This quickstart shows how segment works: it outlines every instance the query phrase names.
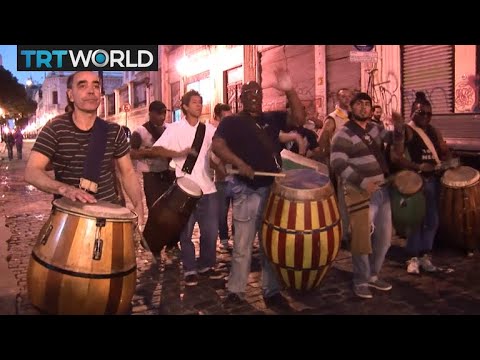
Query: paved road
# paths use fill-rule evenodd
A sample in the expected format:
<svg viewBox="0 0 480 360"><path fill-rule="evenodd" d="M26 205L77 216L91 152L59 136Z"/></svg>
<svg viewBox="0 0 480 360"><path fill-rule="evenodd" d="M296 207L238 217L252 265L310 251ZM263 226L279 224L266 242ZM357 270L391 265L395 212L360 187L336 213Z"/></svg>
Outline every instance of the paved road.
<svg viewBox="0 0 480 360"><path fill-rule="evenodd" d="M405 270L405 260L401 242L396 241L388 253L382 276L393 284L392 291L385 293L376 290L373 299L366 300L358 298L353 294L351 287L352 265L349 251L341 250L331 269L319 287L312 292L301 294L287 290L283 293L288 299L295 314L399 314L480 314L480 269L479 254L469 259L458 252L446 249L436 250L434 261L446 269L451 268L454 272L441 272L434 274L408 275ZM0 314L39 314L28 300L26 284L26 272L31 250L36 241L36 237L49 214L51 196L38 191L22 181L25 160L4 160L0 161ZM225 295L225 281L203 279L193 288L184 285L180 261L175 258L172 265L165 265L165 258L158 267L152 263L151 255L139 247L137 253L138 276L136 290L132 303L132 315L180 314L278 314L274 310L266 308L261 295L260 268L257 249L255 249L246 297L247 303L236 307L223 307L222 302ZM227 276L230 263L230 254L218 254L217 265ZM28 157L32 144L26 142L24 158ZM192 237L198 248L198 228Z"/></svg>

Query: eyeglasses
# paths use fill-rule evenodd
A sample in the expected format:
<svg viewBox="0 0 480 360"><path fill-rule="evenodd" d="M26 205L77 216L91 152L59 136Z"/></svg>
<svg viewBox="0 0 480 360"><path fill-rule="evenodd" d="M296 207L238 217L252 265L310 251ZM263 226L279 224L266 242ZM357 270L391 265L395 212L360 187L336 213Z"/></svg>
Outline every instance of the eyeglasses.
<svg viewBox="0 0 480 360"><path fill-rule="evenodd" d="M415 115L424 116L432 117L430 116L432 116L432 112L428 112L421 110L416 112L415 111Z"/></svg>

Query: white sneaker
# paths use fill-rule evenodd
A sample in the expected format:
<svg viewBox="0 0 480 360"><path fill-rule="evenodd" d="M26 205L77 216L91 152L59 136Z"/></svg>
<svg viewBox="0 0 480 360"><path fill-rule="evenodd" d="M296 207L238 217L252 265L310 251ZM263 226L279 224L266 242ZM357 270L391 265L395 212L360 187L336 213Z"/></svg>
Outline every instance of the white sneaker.
<svg viewBox="0 0 480 360"><path fill-rule="evenodd" d="M425 254L420 260L420 264L421 268L427 272L435 272L438 270L437 267L432 264L431 260L429 255Z"/></svg>
<svg viewBox="0 0 480 360"><path fill-rule="evenodd" d="M419 261L417 257L413 257L408 261L407 262L407 273L412 274L418 274L420 273L419 266Z"/></svg>

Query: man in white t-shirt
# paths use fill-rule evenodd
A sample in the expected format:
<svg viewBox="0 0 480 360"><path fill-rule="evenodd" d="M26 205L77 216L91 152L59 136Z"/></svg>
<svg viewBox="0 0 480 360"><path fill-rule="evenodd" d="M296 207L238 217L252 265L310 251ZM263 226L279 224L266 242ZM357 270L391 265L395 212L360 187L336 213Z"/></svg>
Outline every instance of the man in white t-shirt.
<svg viewBox="0 0 480 360"><path fill-rule="evenodd" d="M216 128L207 123L203 142L192 170L190 174L182 170L188 154L192 152L192 147L200 121L199 120L202 111L203 99L197 91L191 90L184 94L181 100L181 107L184 117L179 121L168 126L160 138L155 142L152 152L174 160L176 167L176 178L184 177L192 181L200 187L203 194L180 236L181 254L184 270L185 284L190 287L198 284L198 275L208 276L212 279L219 278L223 275L214 271L216 260L216 242L218 231L218 202L215 185L210 176L210 166L209 157L212 138ZM200 232L200 256L197 262L195 258L195 246L191 240L195 222L199 222Z"/></svg>

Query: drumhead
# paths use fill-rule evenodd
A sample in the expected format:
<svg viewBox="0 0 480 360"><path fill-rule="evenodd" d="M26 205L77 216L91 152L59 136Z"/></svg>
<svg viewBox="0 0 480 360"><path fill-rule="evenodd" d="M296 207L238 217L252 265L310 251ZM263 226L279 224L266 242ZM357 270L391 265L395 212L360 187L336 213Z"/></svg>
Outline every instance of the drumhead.
<svg viewBox="0 0 480 360"><path fill-rule="evenodd" d="M302 190L311 190L321 188L327 185L330 181L328 175L323 174L316 171L312 169L293 169L285 172L286 176L283 178L278 178L277 181L280 185L293 189Z"/></svg>
<svg viewBox="0 0 480 360"><path fill-rule="evenodd" d="M90 217L99 218L117 219L132 220L137 218L137 215L135 214L127 208L104 201L99 201L93 204L89 203L85 204L79 201L73 201L67 198L53 200L53 205L58 209L73 213Z"/></svg>
<svg viewBox="0 0 480 360"><path fill-rule="evenodd" d="M417 173L412 171L407 170L403 170L398 172L395 176L393 181L393 185L401 194L406 195L412 195L420 191L423 185L423 180L421 176Z"/></svg>
<svg viewBox="0 0 480 360"><path fill-rule="evenodd" d="M201 197L203 193L200 187L193 181L185 177L181 177L183 178L177 178L177 185L186 193L194 197Z"/></svg>
<svg viewBox="0 0 480 360"><path fill-rule="evenodd" d="M441 180L443 184L449 187L456 188L461 188L470 186L474 184L479 181L480 177L480 173L475 169L471 167L467 166L459 166L459 167L452 169L447 170L444 174Z"/></svg>

